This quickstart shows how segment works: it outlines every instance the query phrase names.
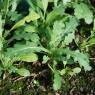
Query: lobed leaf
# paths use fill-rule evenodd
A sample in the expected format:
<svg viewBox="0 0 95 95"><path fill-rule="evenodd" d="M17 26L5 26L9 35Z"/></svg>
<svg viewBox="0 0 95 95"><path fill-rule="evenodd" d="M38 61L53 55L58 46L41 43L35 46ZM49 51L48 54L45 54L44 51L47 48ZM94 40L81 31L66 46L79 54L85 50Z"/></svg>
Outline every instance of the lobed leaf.
<svg viewBox="0 0 95 95"><path fill-rule="evenodd" d="M74 5L75 11L75 13L74 13L77 18L80 19L84 19L87 24L91 24L93 20L93 14L89 7L85 4L83 3L79 3L81 4L76 4Z"/></svg>

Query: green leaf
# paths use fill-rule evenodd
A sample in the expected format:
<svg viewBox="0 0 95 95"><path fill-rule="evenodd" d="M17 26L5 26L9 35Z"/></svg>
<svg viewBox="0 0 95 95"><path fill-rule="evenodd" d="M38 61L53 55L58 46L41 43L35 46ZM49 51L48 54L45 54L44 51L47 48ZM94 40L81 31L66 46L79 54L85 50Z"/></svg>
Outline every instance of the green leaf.
<svg viewBox="0 0 95 95"><path fill-rule="evenodd" d="M42 64L43 63L47 63L50 58L48 56L44 55L43 58Z"/></svg>
<svg viewBox="0 0 95 95"><path fill-rule="evenodd" d="M11 3L11 12L15 12L19 2L19 0L13 0L9 3Z"/></svg>
<svg viewBox="0 0 95 95"><path fill-rule="evenodd" d="M57 17L61 17L64 13L65 10L63 6L61 5L57 7L52 11L48 14L47 13L46 22L48 24L52 23L56 18L57 20Z"/></svg>
<svg viewBox="0 0 95 95"><path fill-rule="evenodd" d="M63 41L64 45L69 45L69 43L71 43L74 38L75 40L75 35L76 27L78 26L78 22L76 18L71 16L65 21L67 22L63 23L63 21L59 20L61 21L55 21L53 26L53 30L51 34L51 38L50 45L52 47L56 47L61 43L59 42Z"/></svg>
<svg viewBox="0 0 95 95"><path fill-rule="evenodd" d="M65 32L65 36L64 43L65 45L69 45L69 43L70 43L75 39L75 35L76 27L78 26L78 22L76 18L72 16L70 18L69 16L69 21L66 22Z"/></svg>
<svg viewBox="0 0 95 95"><path fill-rule="evenodd" d="M68 4L66 3L71 2L71 0L62 0L63 2L63 4Z"/></svg>
<svg viewBox="0 0 95 95"><path fill-rule="evenodd" d="M14 30L15 29L24 25L26 21L27 22L28 22L36 20L40 18L40 17L37 13L32 10L33 11L30 11L29 15L28 15L21 20L16 23L11 29L10 31Z"/></svg>
<svg viewBox="0 0 95 95"><path fill-rule="evenodd" d="M93 29L93 30L95 34L95 19L94 17Z"/></svg>
<svg viewBox="0 0 95 95"><path fill-rule="evenodd" d="M93 20L93 14L89 7L87 7L89 6L83 3L79 3L81 4L76 4L74 5L75 11L75 13L74 13L77 18L80 19L84 19L87 24L91 24Z"/></svg>
<svg viewBox="0 0 95 95"><path fill-rule="evenodd" d="M66 45L70 45L68 44L71 43L75 38L75 34L77 26L78 26L78 22L76 18L72 16L70 18L69 16L69 21L67 22L66 23L65 35L66 33L65 37L64 42Z"/></svg>
<svg viewBox="0 0 95 95"><path fill-rule="evenodd" d="M2 35L3 31L3 22L1 14L0 17L0 52L2 50L3 46L3 39Z"/></svg>
<svg viewBox="0 0 95 95"><path fill-rule="evenodd" d="M62 39L62 38L64 34L64 30L65 26L63 22L61 21L55 21L53 26L53 30L51 36L50 47L57 47Z"/></svg>
<svg viewBox="0 0 95 95"><path fill-rule="evenodd" d="M35 26L31 25L27 25L24 30L26 31L24 32L37 32L37 28Z"/></svg>
<svg viewBox="0 0 95 95"><path fill-rule="evenodd" d="M33 53L27 53L29 54L24 54L20 56L19 57L21 61L30 62L35 62L39 59L38 58L37 54Z"/></svg>
<svg viewBox="0 0 95 95"><path fill-rule="evenodd" d="M77 74L81 72L81 68L77 67L75 68L74 69L69 71L69 75L71 75L72 76Z"/></svg>
<svg viewBox="0 0 95 95"><path fill-rule="evenodd" d="M10 18L10 20L14 21L18 21L22 16L22 14L18 14L17 11L10 11L9 10L8 15Z"/></svg>
<svg viewBox="0 0 95 95"><path fill-rule="evenodd" d="M15 34L13 38L17 40L23 40L23 41L28 41L26 42L26 45L27 43L30 43L32 46L38 46L40 44L40 39L37 33L32 32L32 30L29 30L29 31L28 30L24 31L25 29L23 30L22 28L18 29L15 31ZM29 32L29 31L31 31ZM23 32L22 31L23 31Z"/></svg>
<svg viewBox="0 0 95 95"><path fill-rule="evenodd" d="M76 74L80 73L81 72L81 68L77 67L73 69L73 73Z"/></svg>
<svg viewBox="0 0 95 95"><path fill-rule="evenodd" d="M66 74L66 69L64 69L60 71L61 76L62 75Z"/></svg>
<svg viewBox="0 0 95 95"><path fill-rule="evenodd" d="M41 9L43 9L42 0L27 0L28 3L33 10L36 10L40 8Z"/></svg>
<svg viewBox="0 0 95 95"><path fill-rule="evenodd" d="M89 64L89 57L85 54L78 52L80 51L75 51L74 56L73 55L75 63L77 60L79 62L80 66L84 67L85 71L90 71L91 70L91 66Z"/></svg>
<svg viewBox="0 0 95 95"><path fill-rule="evenodd" d="M54 90L59 90L61 88L62 80L60 75L57 70L56 72L55 70L54 77L54 81L53 86Z"/></svg>
<svg viewBox="0 0 95 95"><path fill-rule="evenodd" d="M57 7L58 1L60 0L54 0L54 6Z"/></svg>
<svg viewBox="0 0 95 95"><path fill-rule="evenodd" d="M66 37L65 35L64 43L65 45L69 45L69 43L71 43L74 38L75 40L75 35L72 31L72 33L68 33Z"/></svg>
<svg viewBox="0 0 95 95"><path fill-rule="evenodd" d="M50 53L48 50L42 47L36 47L35 45L35 47L27 45L21 45L17 44L13 47L15 48L8 48L6 53L5 51L5 55L9 57L16 57L20 58L18 57L24 54L28 54L32 52L32 53L35 52L41 52L41 51Z"/></svg>
<svg viewBox="0 0 95 95"><path fill-rule="evenodd" d="M84 68L85 71L90 71L92 67L90 66L89 61L89 57L85 54L78 51L72 51L67 48L59 48L52 50L53 56L54 59L55 57L55 60L60 60L58 61L63 60L62 55L68 55L73 58L75 62L78 62L80 66Z"/></svg>
<svg viewBox="0 0 95 95"><path fill-rule="evenodd" d="M18 73L20 75L25 77L30 76L30 72L26 69L24 68L20 68L22 69L19 69L15 72Z"/></svg>
<svg viewBox="0 0 95 95"><path fill-rule="evenodd" d="M76 28L77 27L79 22L78 21L74 16L70 16L68 19L68 21L66 21L66 27L65 31L66 33L70 33L75 32Z"/></svg>
<svg viewBox="0 0 95 95"><path fill-rule="evenodd" d="M15 72L19 69L13 65L11 65L9 69L9 73L17 73Z"/></svg>
<svg viewBox="0 0 95 95"><path fill-rule="evenodd" d="M46 11L48 6L48 2L50 1L47 0L42 0L42 3L43 7L45 13Z"/></svg>
<svg viewBox="0 0 95 95"><path fill-rule="evenodd" d="M4 9L4 13L5 19L7 14L7 13L9 9L8 10L9 6L9 0L5 0L3 1L4 3L3 2Z"/></svg>

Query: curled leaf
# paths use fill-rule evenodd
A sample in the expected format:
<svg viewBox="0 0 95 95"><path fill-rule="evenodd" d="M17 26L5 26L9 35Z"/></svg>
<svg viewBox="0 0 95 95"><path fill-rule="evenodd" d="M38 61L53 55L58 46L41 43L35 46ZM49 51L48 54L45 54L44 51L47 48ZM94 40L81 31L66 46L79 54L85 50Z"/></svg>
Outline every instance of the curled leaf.
<svg viewBox="0 0 95 95"><path fill-rule="evenodd" d="M11 29L10 31L14 30L15 29L24 25L26 21L27 22L28 22L36 20L40 18L40 17L36 12L32 11L30 11L29 15L28 15L21 20L16 23Z"/></svg>

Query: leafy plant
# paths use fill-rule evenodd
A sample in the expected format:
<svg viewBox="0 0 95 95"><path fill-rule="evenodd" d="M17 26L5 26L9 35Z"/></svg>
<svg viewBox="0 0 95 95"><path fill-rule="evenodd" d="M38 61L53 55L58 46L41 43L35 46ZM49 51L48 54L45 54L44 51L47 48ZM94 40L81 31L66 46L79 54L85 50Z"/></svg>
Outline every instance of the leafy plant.
<svg viewBox="0 0 95 95"><path fill-rule="evenodd" d="M71 0L27 0L27 5L29 8L27 10L27 15L22 14L17 12L17 8L19 4L20 3L24 1L20 0L12 0L14 1L8 0L0 0L0 4L5 6L0 6L0 58L1 62L0 67L0 75L6 70L10 73L17 73L22 76L30 76L30 72L24 68L17 68L14 64L14 62L22 61L27 62L37 62L39 59L39 55L36 54L38 53L44 56L42 64L43 63L48 65L54 75L53 82L54 80L53 86L54 90L57 90L61 88L62 80L62 76L66 76L64 75L67 74L71 76L75 75L81 72L82 67L86 71L90 71L91 69L88 52L86 52L86 50L82 51L87 45L89 46L93 44L95 44L95 41L93 39L95 35L95 33L93 33L94 36L90 36L89 40L86 39L81 42L80 41L79 36L78 39L76 34L80 33L79 28L81 24L81 20L84 20L85 25L89 25L93 23L93 12L89 6L87 4L90 2L86 2L82 0ZM60 63L64 66L61 70L56 67ZM76 48L74 49L73 50L70 46L74 41ZM74 11L70 13L66 12L68 7ZM73 69L67 66L71 64L73 64ZM4 28L9 24L10 24L11 28ZM54 4L51 8L50 4ZM93 30L89 30L94 32L94 27ZM14 16L15 13L15 18ZM67 70L69 69L70 71Z"/></svg>

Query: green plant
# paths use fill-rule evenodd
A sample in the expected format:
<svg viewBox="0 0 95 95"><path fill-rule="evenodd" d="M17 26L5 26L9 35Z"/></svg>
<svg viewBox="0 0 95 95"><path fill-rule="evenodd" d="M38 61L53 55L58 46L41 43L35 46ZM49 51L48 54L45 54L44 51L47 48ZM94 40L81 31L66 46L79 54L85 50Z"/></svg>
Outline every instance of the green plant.
<svg viewBox="0 0 95 95"><path fill-rule="evenodd" d="M94 36L94 29L89 31L93 31L93 36L91 34L89 39L83 40L83 42L80 42L79 37L75 34L79 32L78 28L81 23L81 19L84 20L84 24L90 25L93 21L93 11L91 11L91 7L86 4L90 4L89 3L88 1L78 0L31 0L27 0L28 5L29 7L27 11L27 15L22 14L18 14L16 9L19 3L23 1L19 0L12 0L14 1L8 0L1 0L0 3L1 5L5 5L0 7L0 58L1 62L0 67L0 73L1 75L4 70L4 72L8 71L10 73L17 73L22 76L30 76L30 72L24 68L17 68L13 63L18 61L31 62L35 62L39 59L38 58L37 52L43 55L43 63L48 65L54 75L54 85L53 83L54 90L57 90L61 88L62 77L66 74L72 76L81 72L82 67L83 67L85 71L90 71L91 67L89 63L89 56L87 52L84 48L88 45L89 46L93 44L95 44L94 40L95 40ZM73 50L70 46L71 43L74 42L77 48ZM60 62L64 67L60 69L57 69L57 66ZM5 26L10 23L12 24L9 26L12 26L9 30L4 27ZM74 11L70 13L66 12L67 8L69 8ZM68 67L68 63L69 65L73 64L77 67L72 68ZM53 5L49 11L49 4L53 4ZM94 39L92 42L93 37Z"/></svg>

